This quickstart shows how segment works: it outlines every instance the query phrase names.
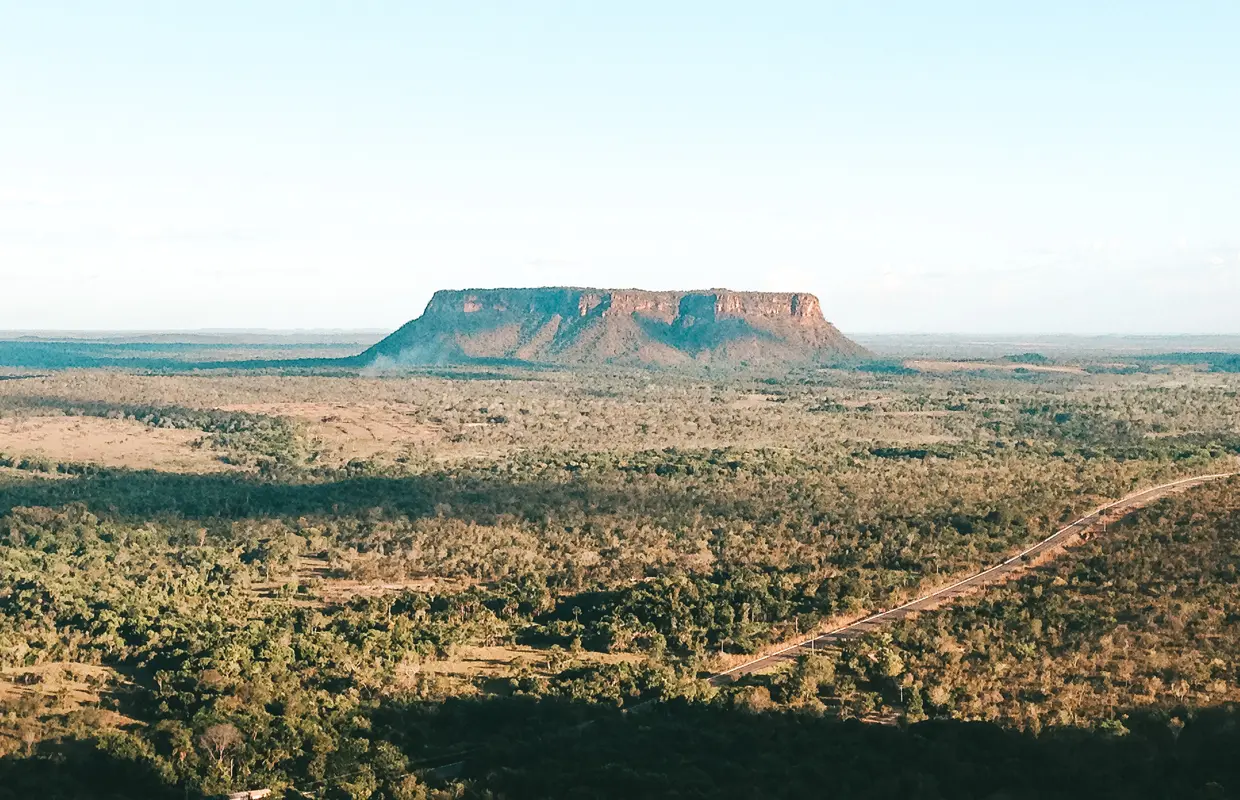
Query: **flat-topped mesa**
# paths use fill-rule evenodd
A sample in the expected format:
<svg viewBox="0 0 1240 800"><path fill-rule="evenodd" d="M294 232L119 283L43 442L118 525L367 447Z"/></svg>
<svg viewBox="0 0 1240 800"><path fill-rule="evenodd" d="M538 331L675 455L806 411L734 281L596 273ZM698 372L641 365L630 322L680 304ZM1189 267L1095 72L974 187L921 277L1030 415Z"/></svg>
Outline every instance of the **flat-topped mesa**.
<svg viewBox="0 0 1240 800"><path fill-rule="evenodd" d="M826 323L817 297L808 293L781 293L731 292L725 290L715 293L715 312L717 317L750 318L756 316L780 319L788 319L810 325Z"/></svg>
<svg viewBox="0 0 1240 800"><path fill-rule="evenodd" d="M743 363L824 362L866 355L864 350L844 336L824 318L818 299L810 293L739 292L723 289L680 291L615 290L569 287L529 289L490 289L439 291L433 296L424 314L366 352L362 358L383 358L414 364L504 360L556 364L623 364L663 366L692 363Z"/></svg>
<svg viewBox="0 0 1240 800"><path fill-rule="evenodd" d="M580 290L550 288L542 289L443 290L435 292L422 317L444 317L463 314L512 314L573 313L581 295Z"/></svg>
<svg viewBox="0 0 1240 800"><path fill-rule="evenodd" d="M681 300L686 296L684 292L632 290L591 290L592 295L600 298L599 306L601 315L605 317L617 317L629 314L637 314L644 317L656 319L669 323L677 317Z"/></svg>

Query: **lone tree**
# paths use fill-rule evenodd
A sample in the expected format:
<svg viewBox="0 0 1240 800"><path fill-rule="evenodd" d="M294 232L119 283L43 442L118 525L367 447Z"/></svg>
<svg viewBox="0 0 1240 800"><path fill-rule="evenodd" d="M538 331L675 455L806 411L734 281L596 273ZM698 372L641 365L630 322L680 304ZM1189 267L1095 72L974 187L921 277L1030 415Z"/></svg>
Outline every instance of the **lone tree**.
<svg viewBox="0 0 1240 800"><path fill-rule="evenodd" d="M199 737L198 741L200 746L215 759L217 767L224 773L224 760L229 751L240 745L243 740L241 733L232 724L220 723L208 727ZM231 777L232 769L232 761L230 758L227 772Z"/></svg>

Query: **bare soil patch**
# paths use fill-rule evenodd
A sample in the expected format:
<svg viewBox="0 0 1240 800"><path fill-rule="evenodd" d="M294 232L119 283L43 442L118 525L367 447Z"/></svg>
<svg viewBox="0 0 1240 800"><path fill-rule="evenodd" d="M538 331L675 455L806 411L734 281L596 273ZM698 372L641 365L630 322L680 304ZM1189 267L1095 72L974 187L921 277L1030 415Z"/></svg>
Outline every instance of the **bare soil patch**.
<svg viewBox="0 0 1240 800"><path fill-rule="evenodd" d="M1013 372L1019 370L1031 372L1074 374L1087 374L1085 370L1079 366L1034 364L1007 362L928 360L911 360L906 362L907 367L924 372L1004 371Z"/></svg>
<svg viewBox="0 0 1240 800"><path fill-rule="evenodd" d="M458 648L449 658L406 665L403 669L405 680L421 673L473 679L480 677L502 677L513 674L524 667L536 672L549 674L553 671L549 660L556 656L550 651L517 645L511 646L468 646ZM574 661L597 664L635 663L642 661L642 656L631 653L602 653L590 651L582 651L571 656ZM561 657L567 657L568 653L560 653Z"/></svg>
<svg viewBox="0 0 1240 800"><path fill-rule="evenodd" d="M71 662L53 662L32 666L15 667L0 670L0 720L0 755L23 747L23 729L53 727L77 712L90 714L90 726L97 728L121 728L141 723L114 710L102 707L101 702L116 686L125 683L125 679L112 669L103 666Z"/></svg>
<svg viewBox="0 0 1240 800"><path fill-rule="evenodd" d="M87 705L97 704L105 687L124 680L113 669L103 666L71 662L52 662L33 666L12 667L0 671L0 701L6 701L24 694L34 694L57 697L62 710L69 711Z"/></svg>
<svg viewBox="0 0 1240 800"><path fill-rule="evenodd" d="M409 447L432 444L440 441L442 432L439 427L415 421L411 413L393 405L378 403L279 402L224 405L223 410L238 411L291 418L303 424L312 448L320 452L320 459L330 464L345 464L354 459L373 460L390 460L399 456Z"/></svg>
<svg viewBox="0 0 1240 800"><path fill-rule="evenodd" d="M202 433L197 431L151 427L133 420L62 416L17 416L0 418L0 451L10 456L38 456L54 462L92 463L103 466L183 472L221 471L229 469L209 447L195 447L194 443L201 439Z"/></svg>
<svg viewBox="0 0 1240 800"><path fill-rule="evenodd" d="M317 556L303 556L298 558L294 574L251 585L249 591L267 599L275 598L290 587L296 587L293 604L309 607L323 607L344 604L357 597L378 597L383 595L408 591L430 593L457 592L468 588L474 583L466 579L429 576L395 580L365 580L333 576L332 566L327 559ZM299 592L304 589L305 596Z"/></svg>
<svg viewBox="0 0 1240 800"><path fill-rule="evenodd" d="M767 407L774 402L778 402L779 398L772 395L760 393L750 393L742 396L732 401L729 405L730 408L737 409L759 409Z"/></svg>

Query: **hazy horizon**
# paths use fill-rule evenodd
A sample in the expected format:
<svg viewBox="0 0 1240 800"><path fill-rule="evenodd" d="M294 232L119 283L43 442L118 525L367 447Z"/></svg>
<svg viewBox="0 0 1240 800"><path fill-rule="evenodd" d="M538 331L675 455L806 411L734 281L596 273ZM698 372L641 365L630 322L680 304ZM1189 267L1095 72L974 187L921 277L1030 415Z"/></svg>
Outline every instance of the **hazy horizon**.
<svg viewBox="0 0 1240 800"><path fill-rule="evenodd" d="M1240 79L1232 32L1240 28L1240 5L1135 3L1101 9L1062 1L1015 9L966 2L861 4L786 2L751 9L701 2L595 7L543 0L515 9L274 2L257 5L226 1L198 8L117 1L106 8L43 3L9 7L0 39L0 99L7 113L0 142L0 325L18 329L395 328L419 314L435 289L506 285L711 286L818 293L827 317L844 331L1232 334L1240 305L1240 155L1240 108L1228 101Z"/></svg>
<svg viewBox="0 0 1240 800"><path fill-rule="evenodd" d="M384 336L397 330L400 326L389 328L282 328L260 327L225 328L76 329L68 328L0 328L0 339L22 336L65 336L98 337L197 335L203 336L262 335ZM882 330L841 330L850 337L920 337L945 340L955 338L1008 340L1045 338L1056 339L1074 338L1081 339L1169 340L1182 339L1240 339L1240 332L1198 333L1117 332L1041 331L1000 331L982 332L958 331Z"/></svg>

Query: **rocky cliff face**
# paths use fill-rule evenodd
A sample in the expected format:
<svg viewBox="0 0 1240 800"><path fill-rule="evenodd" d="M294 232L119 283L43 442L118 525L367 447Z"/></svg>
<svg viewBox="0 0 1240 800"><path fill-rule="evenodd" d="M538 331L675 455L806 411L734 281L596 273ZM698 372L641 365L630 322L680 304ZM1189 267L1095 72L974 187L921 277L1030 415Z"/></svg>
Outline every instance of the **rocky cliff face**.
<svg viewBox="0 0 1240 800"><path fill-rule="evenodd" d="M865 351L842 334L824 318L818 299L809 293L764 293L721 290L670 292L576 288L437 291L423 314L362 355L366 361L385 360L411 364L466 363L473 361L505 360L554 364L615 364L665 366L698 363L734 364L819 363L865 355Z"/></svg>

